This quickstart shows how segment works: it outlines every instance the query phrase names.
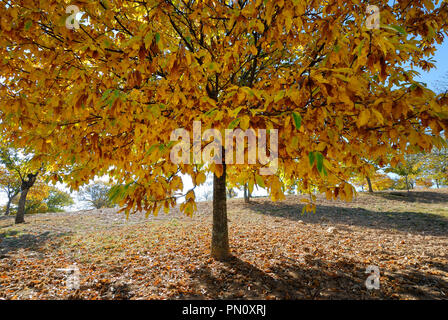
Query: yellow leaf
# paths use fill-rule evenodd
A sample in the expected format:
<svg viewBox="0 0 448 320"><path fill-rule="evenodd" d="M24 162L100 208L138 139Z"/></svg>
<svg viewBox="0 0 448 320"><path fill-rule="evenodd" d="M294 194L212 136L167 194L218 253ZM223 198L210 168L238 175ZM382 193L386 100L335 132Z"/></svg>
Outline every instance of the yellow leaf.
<svg viewBox="0 0 448 320"><path fill-rule="evenodd" d="M358 119L357 123L358 127L361 127L367 124L369 120L370 116L370 111L368 109L364 109L361 113Z"/></svg>
<svg viewBox="0 0 448 320"><path fill-rule="evenodd" d="M201 172L202 173L199 173L196 177L196 184L199 185L205 182L206 180L206 176L205 174Z"/></svg>

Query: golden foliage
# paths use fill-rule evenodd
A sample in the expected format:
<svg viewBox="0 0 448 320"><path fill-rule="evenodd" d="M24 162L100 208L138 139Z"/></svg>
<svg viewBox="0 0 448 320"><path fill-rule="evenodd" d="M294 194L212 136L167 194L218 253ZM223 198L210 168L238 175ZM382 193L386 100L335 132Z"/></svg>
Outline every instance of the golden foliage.
<svg viewBox="0 0 448 320"><path fill-rule="evenodd" d="M279 129L279 166L286 177L299 183L300 190L315 188L329 197L350 200L355 190L347 182L353 171L363 172L366 165L362 159L376 159L381 164L397 164L401 157L396 153L413 147L428 151L439 142L440 131L447 132L448 106L431 91L414 80L416 73L405 66L432 68L431 57L447 32L447 2L434 6L437 1L421 0L397 2L391 8L386 0L378 1L383 25L393 27L370 30L365 27L366 4L356 0L307 1L281 0L223 1L209 0L184 2L176 0L131 2L122 0L74 1L89 19L89 23L80 23L80 29L66 29L66 0L37 1L18 0L0 3L0 77L4 79L0 87L0 129L8 141L19 147L31 144L41 157L54 163L54 181L62 178L75 189L97 175L107 174L126 187L122 201L128 208L154 211L174 205L183 183L174 177L179 173L192 176L195 183L203 183L203 173L210 171L220 174L222 165L175 165L170 160L170 133L177 128L192 130L193 120L201 121L204 128L215 128L222 131L233 123L242 128ZM228 168L229 180L250 185L264 183L275 200L283 197L282 185L278 176L257 177L255 172L261 165L233 165ZM194 195L187 194L187 201L182 207L188 214L194 208ZM323 156L317 166L309 161L310 153Z"/></svg>

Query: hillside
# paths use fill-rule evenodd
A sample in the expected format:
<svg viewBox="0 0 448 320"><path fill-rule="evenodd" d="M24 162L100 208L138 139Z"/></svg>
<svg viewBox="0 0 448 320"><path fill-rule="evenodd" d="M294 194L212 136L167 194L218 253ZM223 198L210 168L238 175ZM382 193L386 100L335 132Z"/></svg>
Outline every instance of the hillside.
<svg viewBox="0 0 448 320"><path fill-rule="evenodd" d="M143 213L132 215L128 220L114 209L83 211L72 213L53 213L28 216L25 225L14 225L12 217L0 217L0 299L9 299L220 299L448 299L448 189L405 192L361 193L353 203L330 201L318 196L317 213L301 215L302 207L301 196L288 196L285 201L274 203L265 198L256 198L249 205L238 199L228 201L229 228L231 248L234 258L226 263L216 262L209 258L209 243L211 228L211 203L199 203L197 213L191 218L182 216L176 209L168 214L145 218ZM65 274L58 270L74 263L80 268L80 289L73 291L65 288ZM380 271L380 290L368 290L365 285L366 269L370 265L378 266Z"/></svg>

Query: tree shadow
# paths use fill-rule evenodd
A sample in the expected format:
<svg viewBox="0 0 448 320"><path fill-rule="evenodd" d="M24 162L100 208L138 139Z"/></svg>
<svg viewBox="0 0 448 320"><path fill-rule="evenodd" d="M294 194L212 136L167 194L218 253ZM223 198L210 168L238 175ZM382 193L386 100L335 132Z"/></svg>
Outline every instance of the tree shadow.
<svg viewBox="0 0 448 320"><path fill-rule="evenodd" d="M0 222L5 221L11 220L10 221L10 223L0 226L0 229L4 228L8 228L13 226L14 224L14 222L15 216L8 215L10 216L1 215L0 218Z"/></svg>
<svg viewBox="0 0 448 320"><path fill-rule="evenodd" d="M402 297L425 300L446 300L446 294L448 291L448 283L443 275L436 275L430 274L408 267L409 268L392 273L389 272L383 277L394 283L393 289L395 294L398 294Z"/></svg>
<svg viewBox="0 0 448 320"><path fill-rule="evenodd" d="M425 204L434 203L448 203L448 194L446 193L435 192L427 191L417 191L419 192L412 191L406 192L408 191L393 191L389 192L376 192L369 195L383 198L385 199L399 201L415 203L427 203Z"/></svg>
<svg viewBox="0 0 448 320"><path fill-rule="evenodd" d="M234 256L230 260L223 262L218 274L207 265L205 264L200 268L190 274L205 295L201 298L217 299L221 298L228 299L265 299L269 297L277 299L315 299L319 297L322 290L320 279L322 276L322 272L315 270L308 270L298 264L289 262L280 262L267 273L253 265ZM351 280L343 279L355 286L357 284ZM193 298L188 296L181 297L186 299Z"/></svg>
<svg viewBox="0 0 448 320"><path fill-rule="evenodd" d="M8 231L0 232L0 255L3 256L13 253L21 249L26 249L37 250L41 247L47 242L63 236L69 235L71 233L52 233L48 231L37 234L26 233L22 233L19 231Z"/></svg>
<svg viewBox="0 0 448 320"><path fill-rule="evenodd" d="M195 292L203 292L203 296L191 294L183 295L180 299L278 299L285 300L310 299L393 299L392 294L397 293L417 299L443 299L445 295L439 290L448 290L448 284L443 278L428 279L426 274L415 271L405 271L399 274L393 274L382 277L383 289L380 284L380 290L368 290L365 283L368 276L365 272L366 266L356 265L348 260L340 261L336 264L328 264L310 254L304 263L280 260L270 269L268 273L247 262L235 257L212 269L209 265L205 264L200 268L190 273L196 288ZM394 280L394 288L385 280Z"/></svg>
<svg viewBox="0 0 448 320"><path fill-rule="evenodd" d="M257 201L245 206L245 210L250 210L258 213L278 217L285 218L296 221L300 220L307 223L321 224L323 221L333 224L341 224L359 226L368 228L389 230L393 229L405 232L438 236L448 236L448 218L436 214L413 212L380 212L370 211L363 208L316 205L316 213L309 213L301 214L304 204L290 204L279 202L275 203L268 201Z"/></svg>
<svg viewBox="0 0 448 320"><path fill-rule="evenodd" d="M439 270L440 271L447 273L448 273L448 265L440 262L429 260L425 260L420 262L423 264L429 265L428 266Z"/></svg>

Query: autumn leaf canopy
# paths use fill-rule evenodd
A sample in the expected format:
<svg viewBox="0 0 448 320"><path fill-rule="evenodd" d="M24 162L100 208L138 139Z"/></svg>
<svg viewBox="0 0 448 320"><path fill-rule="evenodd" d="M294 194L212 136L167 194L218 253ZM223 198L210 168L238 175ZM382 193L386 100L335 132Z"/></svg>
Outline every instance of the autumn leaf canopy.
<svg viewBox="0 0 448 320"><path fill-rule="evenodd" d="M351 199L354 190L347 181L353 172L367 172L371 170L366 159L381 164L397 165L402 154L418 149L427 151L442 144L441 135L447 132L448 107L444 96L438 96L416 80L416 66L426 71L434 67L432 59L437 44L441 44L447 34L448 2L426 0L388 1L328 0L324 1L270 0L243 1L191 0L93 1L15 0L0 2L0 112L1 118L0 129L5 140L18 147L32 146L40 161L51 161L56 169L52 179L64 181L75 188L98 175L108 174L122 186L119 192L128 208L154 211L172 206L184 188L179 173L190 175L195 184L204 183L206 171L220 174L223 166L211 163L177 164L170 162L171 132L179 127L193 131L193 121L200 121L203 129L278 129L278 171L276 175L260 176L258 170L261 164L232 165L227 168L229 182L266 186L275 200L282 197L281 175L296 183L303 192L315 188L331 197ZM68 5L76 5L83 14L78 28L67 28ZM380 15L381 27L372 29L366 26L369 5L377 5ZM194 194L189 192L181 209L190 214L194 207Z"/></svg>

